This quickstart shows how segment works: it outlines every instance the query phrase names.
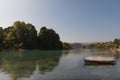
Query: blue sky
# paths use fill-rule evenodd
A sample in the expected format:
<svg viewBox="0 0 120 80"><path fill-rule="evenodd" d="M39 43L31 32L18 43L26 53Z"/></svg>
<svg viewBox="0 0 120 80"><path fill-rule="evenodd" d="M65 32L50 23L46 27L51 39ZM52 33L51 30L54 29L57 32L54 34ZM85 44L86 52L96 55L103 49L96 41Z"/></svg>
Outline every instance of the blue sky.
<svg viewBox="0 0 120 80"><path fill-rule="evenodd" d="M0 0L0 26L3 27L7 27L13 24L14 21L19 21L17 20L24 21L27 23L31 23L36 26L36 28L39 32L39 29L43 26L54 29L60 36L61 40L65 42L87 42L106 41L110 41L114 39L115 38L120 38L120 0Z"/></svg>

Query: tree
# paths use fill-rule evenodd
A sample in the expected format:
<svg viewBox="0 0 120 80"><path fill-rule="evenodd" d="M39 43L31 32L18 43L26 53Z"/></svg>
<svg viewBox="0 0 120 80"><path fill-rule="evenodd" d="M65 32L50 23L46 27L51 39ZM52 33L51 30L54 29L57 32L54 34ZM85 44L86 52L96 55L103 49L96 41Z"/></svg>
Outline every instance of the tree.
<svg viewBox="0 0 120 80"><path fill-rule="evenodd" d="M16 37L15 28L13 27L7 27L9 28L5 28L3 32L3 48L5 49L9 49L13 48L16 41Z"/></svg>
<svg viewBox="0 0 120 80"><path fill-rule="evenodd" d="M8 26L10 27L4 29L4 31L0 26L0 49L21 49L19 48L26 49L36 49L36 48L40 49L53 50L57 50L62 49L62 45L63 46L61 41L60 40L59 35L52 29L47 29L46 27L42 27L40 30L39 35L37 35L37 29L36 31L35 26L29 23L26 24L25 22L21 21L17 21L15 22L14 22L12 26Z"/></svg>
<svg viewBox="0 0 120 80"><path fill-rule="evenodd" d="M16 38L16 42L15 45L16 43L16 48L25 48L25 44L24 43L26 39L26 34L25 30L26 32L25 28L26 26L25 22L18 21L14 22L14 23L12 27L16 28L15 29Z"/></svg>
<svg viewBox="0 0 120 80"><path fill-rule="evenodd" d="M113 43L116 44L120 43L118 42L120 41L116 38L117 39L114 39Z"/></svg>
<svg viewBox="0 0 120 80"><path fill-rule="evenodd" d="M3 43L3 30L1 26L0 28L0 51L2 49Z"/></svg>
<svg viewBox="0 0 120 80"><path fill-rule="evenodd" d="M72 49L72 48L69 43L65 43L64 41L63 45L63 49L66 50Z"/></svg>
<svg viewBox="0 0 120 80"><path fill-rule="evenodd" d="M18 48L32 49L34 49L36 47L37 33L37 32L34 26L33 25L28 23L29 24L25 24L25 22L16 21L13 25L14 29L15 27L16 37L17 38L16 42L17 40L16 44Z"/></svg>
<svg viewBox="0 0 120 80"><path fill-rule="evenodd" d="M37 47L37 32L35 28L32 24L26 24L26 32L25 30L26 34L25 32L26 40L25 44L26 48L31 49L33 49Z"/></svg>
<svg viewBox="0 0 120 80"><path fill-rule="evenodd" d="M62 49L62 42L61 42L58 34L52 29L47 29L46 27L42 27L40 30L38 38L39 42L39 46L40 44L39 48L43 49L52 50L57 50Z"/></svg>

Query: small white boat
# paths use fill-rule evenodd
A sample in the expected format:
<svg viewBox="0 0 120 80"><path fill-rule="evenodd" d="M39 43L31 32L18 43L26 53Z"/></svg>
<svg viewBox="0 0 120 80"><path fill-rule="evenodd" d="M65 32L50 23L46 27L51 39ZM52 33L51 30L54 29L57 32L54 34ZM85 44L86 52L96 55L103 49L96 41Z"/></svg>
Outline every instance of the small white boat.
<svg viewBox="0 0 120 80"><path fill-rule="evenodd" d="M93 57L85 57L84 59L85 63L89 63L102 64L115 64L116 61L114 57L103 57L99 56L95 56Z"/></svg>

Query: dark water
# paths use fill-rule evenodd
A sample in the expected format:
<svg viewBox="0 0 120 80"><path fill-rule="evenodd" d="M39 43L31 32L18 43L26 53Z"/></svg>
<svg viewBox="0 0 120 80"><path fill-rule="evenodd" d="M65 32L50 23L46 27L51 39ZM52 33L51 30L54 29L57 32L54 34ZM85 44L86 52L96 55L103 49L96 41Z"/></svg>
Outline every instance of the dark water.
<svg viewBox="0 0 120 80"><path fill-rule="evenodd" d="M102 50L91 50L85 49L87 50L79 50L61 51L31 51L13 52L1 52L0 55L0 80L120 80L120 53L116 52L113 53L113 52ZM117 62L117 64L115 65L85 65L84 62L84 57L91 56L112 56L116 58Z"/></svg>

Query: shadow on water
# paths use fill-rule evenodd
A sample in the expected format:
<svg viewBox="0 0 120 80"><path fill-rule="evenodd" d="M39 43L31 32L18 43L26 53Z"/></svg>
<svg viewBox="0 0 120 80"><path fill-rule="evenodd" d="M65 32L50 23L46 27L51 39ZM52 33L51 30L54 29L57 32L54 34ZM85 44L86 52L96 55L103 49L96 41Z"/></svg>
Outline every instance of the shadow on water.
<svg viewBox="0 0 120 80"><path fill-rule="evenodd" d="M114 67L116 63L114 63L116 62L107 64L103 63L102 64L96 63L92 63L88 62L90 63L86 62L88 63L84 63L84 67L87 68L110 68Z"/></svg>
<svg viewBox="0 0 120 80"><path fill-rule="evenodd" d="M0 55L0 70L2 70L4 72L8 73L12 79L12 80L16 80L21 77L24 76L30 76L33 72L35 70L36 66L37 65L39 69L39 72L42 74L46 74L44 73L52 71L58 64L60 59L60 58L62 54L62 51L24 51L20 52L1 52Z"/></svg>

